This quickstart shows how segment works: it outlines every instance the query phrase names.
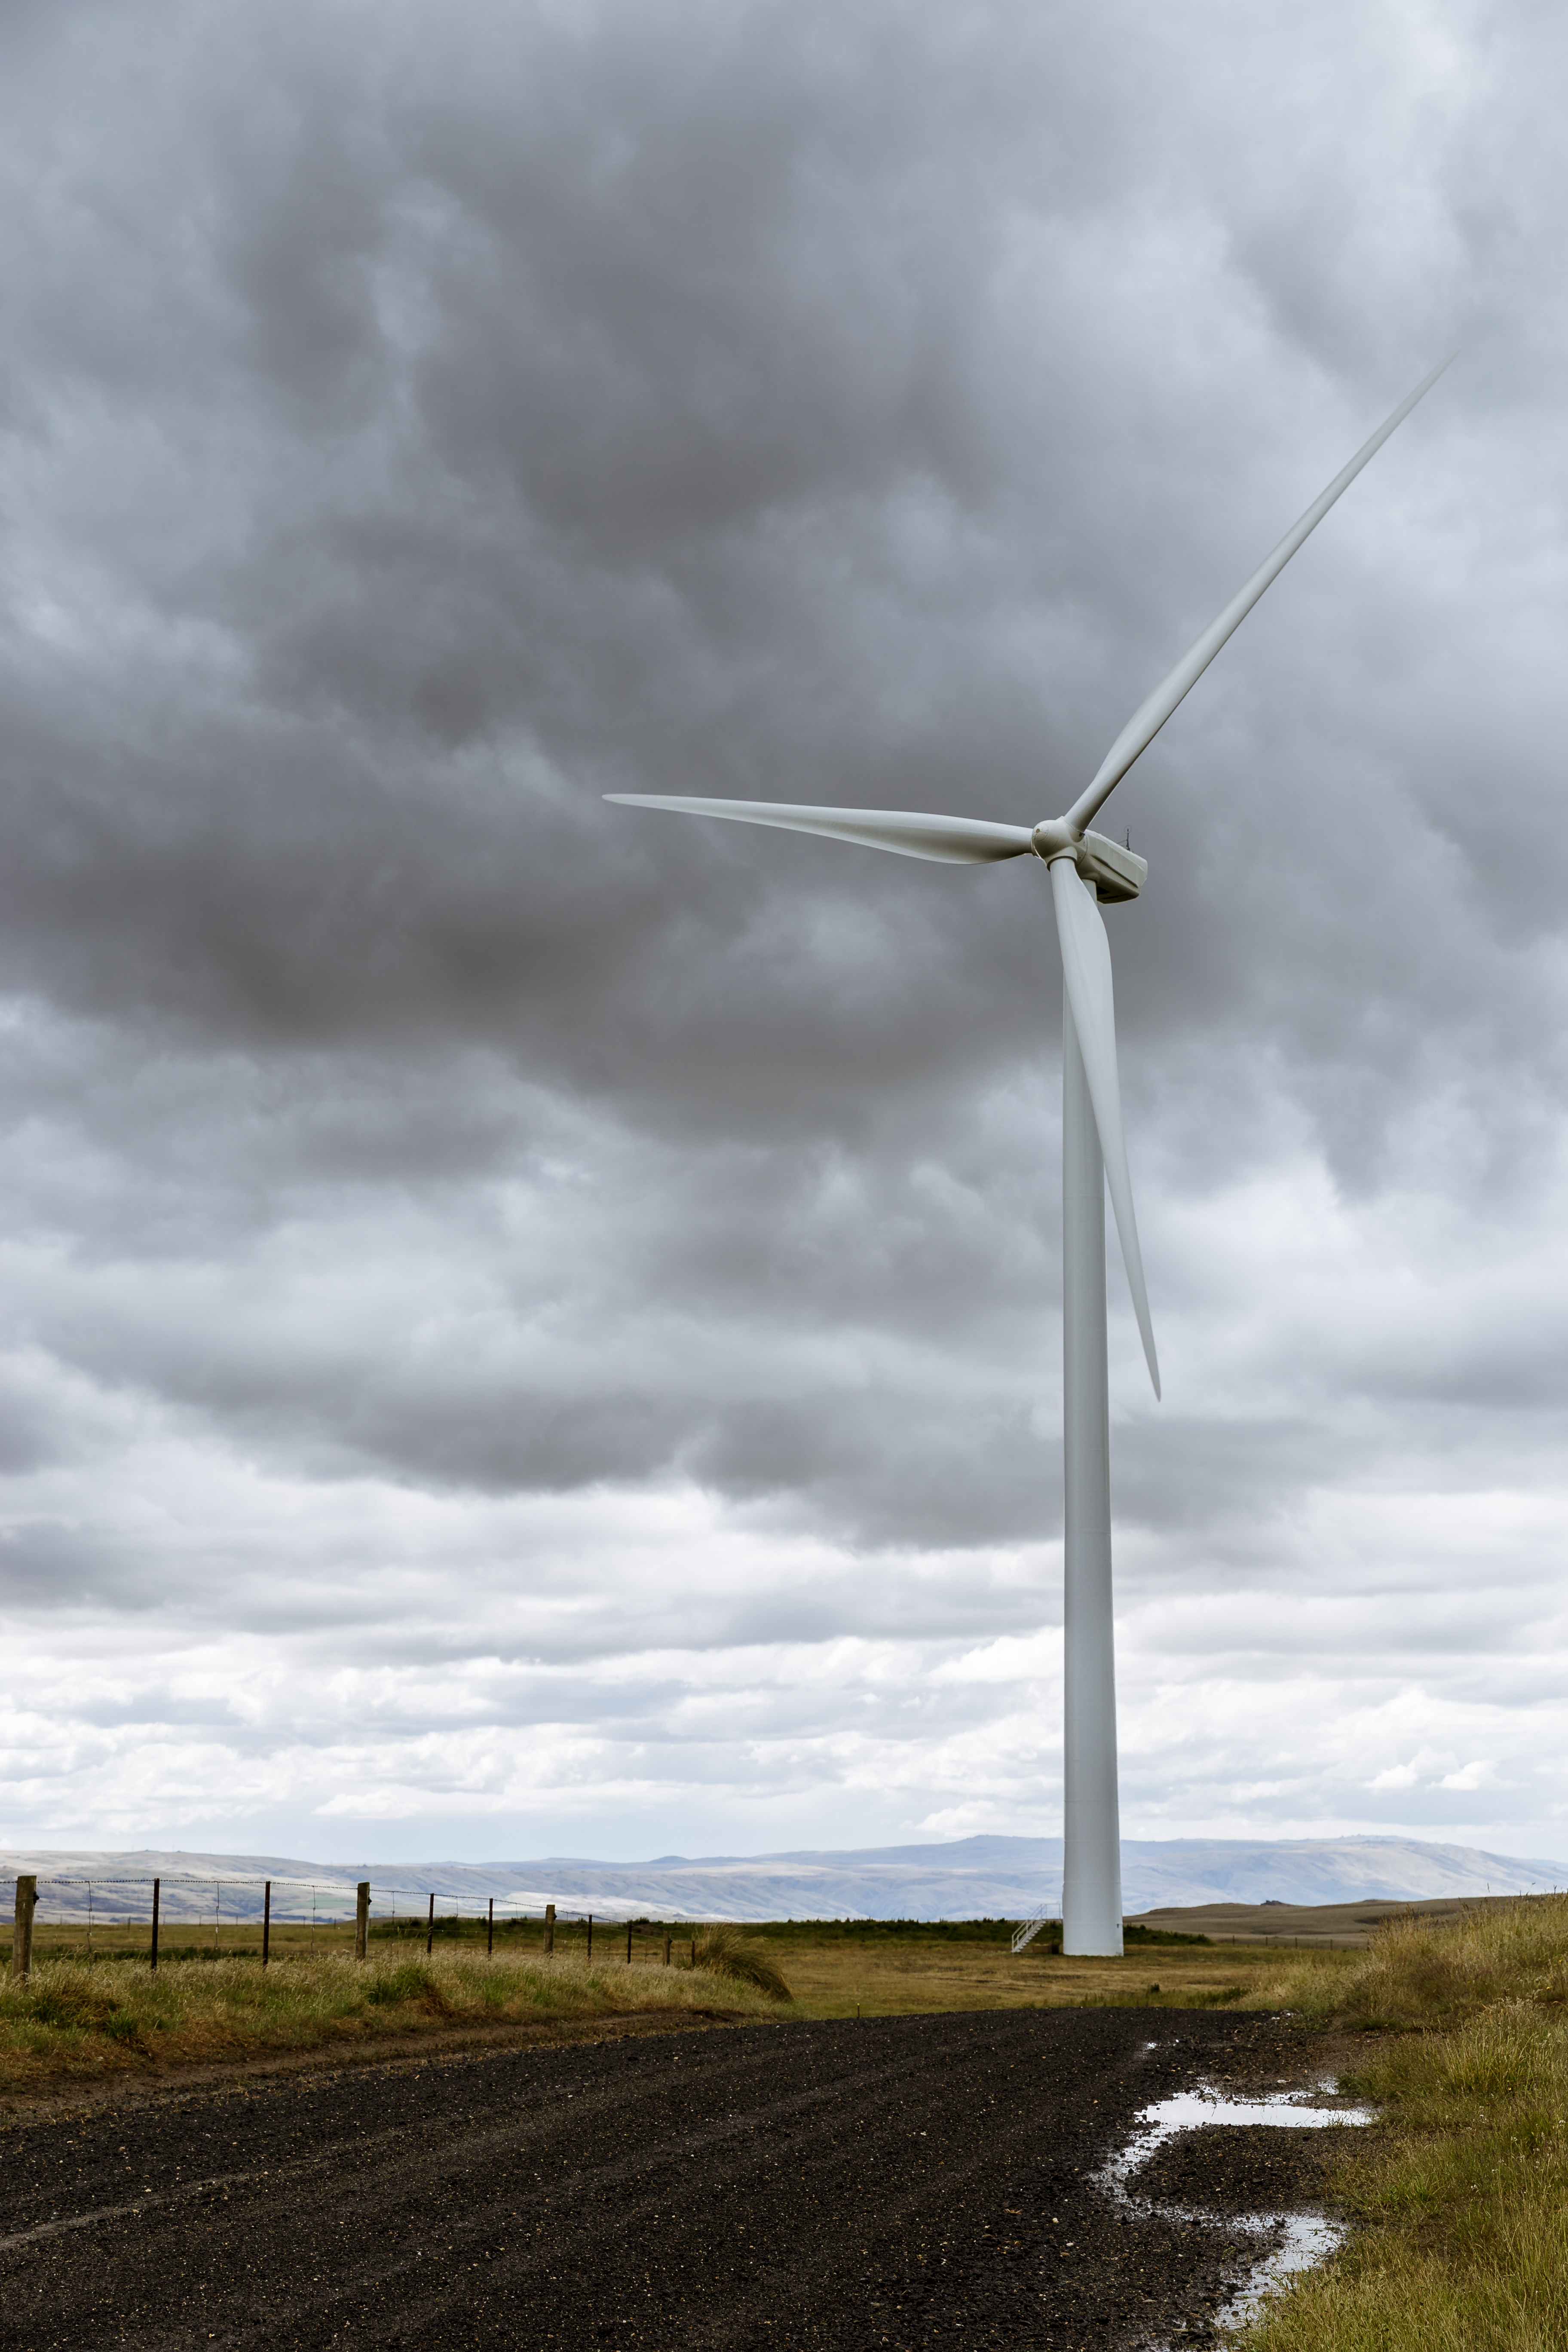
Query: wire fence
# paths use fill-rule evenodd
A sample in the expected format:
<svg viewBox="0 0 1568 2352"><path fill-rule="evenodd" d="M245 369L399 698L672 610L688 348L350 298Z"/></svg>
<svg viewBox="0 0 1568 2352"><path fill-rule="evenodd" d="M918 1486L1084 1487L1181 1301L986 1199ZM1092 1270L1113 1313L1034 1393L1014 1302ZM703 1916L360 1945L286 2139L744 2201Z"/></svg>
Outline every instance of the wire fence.
<svg viewBox="0 0 1568 2352"><path fill-rule="evenodd" d="M353 1926L354 1957L364 1960L370 1937L422 1938L426 1953L469 1928L493 1957L497 1930L516 1948L516 1929L537 1926L542 1953L553 1954L557 1927L580 1929L584 1954L592 1962L596 1932L602 1954L625 1941L625 1960L631 1966L637 1944L663 1946L658 1956L669 1966L676 1940L695 1933L690 1925L605 1916L582 1908L561 1908L525 1891L479 1898L406 1883L187 1874L0 1874L0 1918L7 1892L14 1895L14 1931L8 1958L13 1980L31 1974L37 1929L66 1931L83 1939L87 1957L141 1957L111 1940L145 1930L147 1963L156 1971L162 1958L226 1956L225 1932L258 1937L245 1949L270 1966L273 1929L304 1931L306 1953L337 1944L332 1932ZM1364 1945L1366 1936L1251 1929L1212 1937L1215 1943L1330 1948ZM1021 1925L1011 1937L1013 1953L1018 1953L1043 1928L1059 1934L1059 1917L1043 1911Z"/></svg>
<svg viewBox="0 0 1568 2352"><path fill-rule="evenodd" d="M37 1929L68 1930L84 1937L87 1956L127 1956L111 1939L145 1930L150 1967L175 1955L167 1939L179 1935L178 1957L225 1952L225 1933L249 1932L259 1938L249 1949L269 1966L274 1929L306 1929L306 1951L337 1939L330 1932L353 1926L355 1957L364 1959L370 1937L423 1937L426 1952L470 1927L493 1955L496 1935L536 1924L544 1953L553 1952L556 1927L578 1927L590 1960L597 1928L602 1949L625 1936L626 1962L633 1962L635 1942L663 1942L663 1960L670 1961L674 1929L660 1922L606 1918L521 1894L487 1896L478 1911L475 1899L409 1884L187 1874L114 1875L0 1874L0 1917L7 1893L15 1897L10 1972L14 1979L30 1974Z"/></svg>

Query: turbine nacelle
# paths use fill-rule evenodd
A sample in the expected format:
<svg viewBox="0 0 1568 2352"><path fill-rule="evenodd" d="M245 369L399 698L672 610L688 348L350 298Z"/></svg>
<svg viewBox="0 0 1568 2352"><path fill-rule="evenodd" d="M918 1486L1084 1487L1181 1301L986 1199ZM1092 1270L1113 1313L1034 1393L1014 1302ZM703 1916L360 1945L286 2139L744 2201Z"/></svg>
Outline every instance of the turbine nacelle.
<svg viewBox="0 0 1568 2352"><path fill-rule="evenodd" d="M1093 890L1100 903L1129 901L1138 896L1148 874L1148 862L1127 847L1093 831L1072 827L1065 817L1043 822L1033 829L1031 839L1034 853L1048 866L1058 858L1071 857L1079 877Z"/></svg>

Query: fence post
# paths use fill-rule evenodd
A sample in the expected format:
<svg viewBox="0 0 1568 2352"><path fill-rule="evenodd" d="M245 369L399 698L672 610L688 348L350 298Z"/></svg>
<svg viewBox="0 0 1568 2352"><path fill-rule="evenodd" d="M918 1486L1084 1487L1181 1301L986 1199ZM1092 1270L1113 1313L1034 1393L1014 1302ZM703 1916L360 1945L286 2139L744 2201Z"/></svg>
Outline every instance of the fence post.
<svg viewBox="0 0 1568 2352"><path fill-rule="evenodd" d="M364 1960L367 1956L367 1938L370 1901L370 1882L358 1882L356 1887L355 1938L354 1951L356 1959Z"/></svg>
<svg viewBox="0 0 1568 2352"><path fill-rule="evenodd" d="M668 1968L671 1963L672 1937L667 1934L663 1941L663 1965Z"/></svg>
<svg viewBox="0 0 1568 2352"><path fill-rule="evenodd" d="M626 1937L626 1965L631 1966L633 1958L633 1928L631 1924L628 1920Z"/></svg>
<svg viewBox="0 0 1568 2352"><path fill-rule="evenodd" d="M433 1936L435 1914L435 1892L431 1891L428 1900L426 1949L427 1957L431 1955L433 1948Z"/></svg>
<svg viewBox="0 0 1568 2352"><path fill-rule="evenodd" d="M487 1922L487 1957L493 1957L494 1913L494 1899L493 1895L489 1900Z"/></svg>
<svg viewBox="0 0 1568 2352"><path fill-rule="evenodd" d="M586 1959L591 1965L593 1932L593 1915L588 1914L586 1923L587 1938L586 1948Z"/></svg>
<svg viewBox="0 0 1568 2352"><path fill-rule="evenodd" d="M156 1972L158 1966L158 1956L161 1879L155 1876L153 1883L152 1916L150 1961L151 1972Z"/></svg>
<svg viewBox="0 0 1568 2352"><path fill-rule="evenodd" d="M265 1882L261 1964L264 1970L269 1963L270 1903L272 1883L269 1879Z"/></svg>
<svg viewBox="0 0 1568 2352"><path fill-rule="evenodd" d="M11 1963L11 1977L14 1981L25 1981L31 1972L34 1916L37 1903L37 1874L18 1875L16 1880L14 1937Z"/></svg>
<svg viewBox="0 0 1568 2352"><path fill-rule="evenodd" d="M554 1903L546 1903L544 1917L544 1932L543 1949L546 1954L552 1955L553 1949L556 1913Z"/></svg>

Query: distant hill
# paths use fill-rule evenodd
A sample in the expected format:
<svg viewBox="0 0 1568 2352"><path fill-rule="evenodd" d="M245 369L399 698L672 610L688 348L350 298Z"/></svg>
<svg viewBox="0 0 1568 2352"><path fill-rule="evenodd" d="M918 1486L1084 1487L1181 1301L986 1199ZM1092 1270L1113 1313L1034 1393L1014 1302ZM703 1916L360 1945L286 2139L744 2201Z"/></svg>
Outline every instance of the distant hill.
<svg viewBox="0 0 1568 2352"><path fill-rule="evenodd" d="M320 1903L363 1876L372 1879L378 1909L389 1892L414 1907L431 1893L481 1911L489 1899L537 1911L551 1899L563 1914L755 1919L794 1917L1018 1918L1060 1904L1061 1840L986 1835L959 1841L843 1851L805 1850L754 1856L662 1857L636 1864L561 1856L490 1864L310 1864L295 1858L168 1851L44 1850L0 1854L0 1904L9 1908L9 1881L19 1869L47 1879L94 1880L96 1907L114 1912L114 1879L217 1880L232 1883L223 1906L243 1916L255 1907L241 1883L272 1878L292 1916L310 1906L303 1887L315 1885ZM1124 1901L1128 1913L1224 1901L1305 1905L1541 1892L1568 1886L1568 1864L1501 1855L1463 1846L1372 1836L1313 1841L1125 1841L1122 1849ZM86 1887L40 1885L47 1916L86 1909ZM190 1888L189 1902L200 1908L201 1888Z"/></svg>

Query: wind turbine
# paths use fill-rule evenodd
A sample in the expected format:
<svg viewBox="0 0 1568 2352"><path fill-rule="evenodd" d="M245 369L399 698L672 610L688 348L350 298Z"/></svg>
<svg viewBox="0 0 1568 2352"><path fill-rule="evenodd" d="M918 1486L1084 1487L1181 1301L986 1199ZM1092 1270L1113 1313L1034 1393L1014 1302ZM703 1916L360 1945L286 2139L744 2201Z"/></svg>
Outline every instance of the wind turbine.
<svg viewBox="0 0 1568 2352"><path fill-rule="evenodd" d="M1147 861L1089 828L1089 822L1293 554L1450 362L1451 354L1407 396L1301 517L1127 723L1089 783L1062 815L1028 827L947 815L636 793L605 794L614 803L796 830L937 862L976 865L1033 855L1047 866L1063 966L1064 1625L1064 1953L1120 1956L1122 1938L1112 1609L1104 1194L1109 1188L1132 1303L1156 1399L1160 1381L1123 1139L1109 942L1098 905L1135 899L1147 876Z"/></svg>

